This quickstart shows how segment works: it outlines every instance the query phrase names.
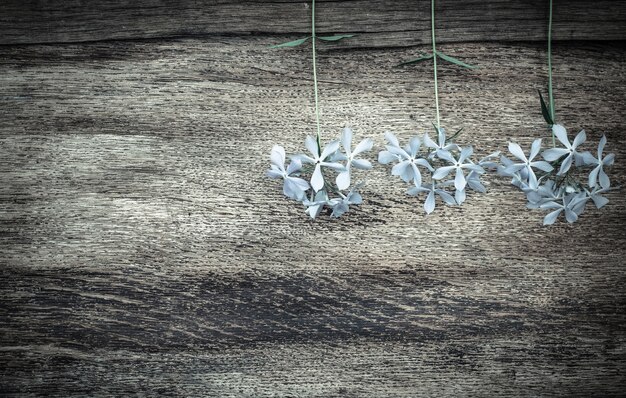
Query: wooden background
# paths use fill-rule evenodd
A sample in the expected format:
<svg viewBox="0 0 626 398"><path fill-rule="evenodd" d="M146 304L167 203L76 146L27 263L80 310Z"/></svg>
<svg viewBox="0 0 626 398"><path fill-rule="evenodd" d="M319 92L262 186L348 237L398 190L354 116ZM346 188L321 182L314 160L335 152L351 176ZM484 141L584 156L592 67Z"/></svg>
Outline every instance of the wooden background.
<svg viewBox="0 0 626 398"><path fill-rule="evenodd" d="M380 164L367 174L363 205L337 221L325 216L311 223L299 205L282 197L279 184L264 177L273 143L300 152L305 136L314 132L309 47L272 51L267 45L299 37L309 29L307 3L290 1L134 1L7 1L0 5L0 385L2 396L122 396L140 392L148 396L282 397L549 396L620 396L626 388L626 282L624 269L626 204L623 190L611 193L605 210L588 210L576 224L541 227L542 212L526 209L523 196L499 177L488 177L488 194L470 196L462 207L441 207L426 218L421 201L405 195L406 186ZM440 87L444 125L451 129L465 128L460 140L482 154L505 149L509 139L528 145L536 137L546 137L535 91L546 87L545 42L547 7L544 1L449 1L437 6L443 52L481 66L472 72L441 64ZM358 138L373 137L376 152L382 148L384 130L392 130L403 140L428 129L433 117L431 66L392 68L397 63L428 49L428 1L319 1L319 30L323 33L357 32L358 38L320 48L319 70L324 139L334 139L345 125L352 125ZM618 160L610 173L616 186L626 184L626 68L626 1L556 1L554 58L557 117L572 133L585 127L592 148L605 133Z"/></svg>

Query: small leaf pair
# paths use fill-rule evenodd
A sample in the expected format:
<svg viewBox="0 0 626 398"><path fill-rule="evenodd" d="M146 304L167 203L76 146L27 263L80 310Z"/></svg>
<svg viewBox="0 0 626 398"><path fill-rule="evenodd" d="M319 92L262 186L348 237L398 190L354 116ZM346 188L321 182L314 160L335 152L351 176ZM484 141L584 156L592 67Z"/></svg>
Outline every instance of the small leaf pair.
<svg viewBox="0 0 626 398"><path fill-rule="evenodd" d="M476 69L477 67L466 63L458 59L451 56L445 54L439 51L435 51L436 55L440 58L446 61L457 65L463 67L470 69ZM417 63L427 60L433 59L433 54L424 54L417 58L407 61L401 63L396 66L401 66L410 64Z"/></svg>
<svg viewBox="0 0 626 398"><path fill-rule="evenodd" d="M298 46L304 43L313 37L308 35L307 37L287 42L275 45L270 46L270 48L275 48L294 47ZM345 38L349 38L355 36L352 34L342 34L344 35L321 36L314 36L319 40L331 42L340 40Z"/></svg>

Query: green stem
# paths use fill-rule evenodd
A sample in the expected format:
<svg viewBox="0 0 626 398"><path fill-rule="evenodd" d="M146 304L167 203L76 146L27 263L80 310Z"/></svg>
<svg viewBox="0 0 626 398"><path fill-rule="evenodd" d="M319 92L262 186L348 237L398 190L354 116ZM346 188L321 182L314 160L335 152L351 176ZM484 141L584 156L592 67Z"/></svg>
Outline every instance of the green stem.
<svg viewBox="0 0 626 398"><path fill-rule="evenodd" d="M552 19L553 1L551 0L549 2L549 15L548 38L548 79L549 77L548 88L550 114L552 121L555 122L555 114L552 81ZM555 146L555 137L553 132L552 135L553 146Z"/></svg>
<svg viewBox="0 0 626 398"><path fill-rule="evenodd" d="M316 67L316 44L315 21L315 0L312 0L312 55L313 73L314 87L315 107L315 111L317 132L316 137L318 146L319 156L321 156L321 149L320 116L319 110L318 87Z"/></svg>
<svg viewBox="0 0 626 398"><path fill-rule="evenodd" d="M437 56L435 34L435 0L431 0L431 26L432 40L433 58L434 80L435 106L436 104L436 125L439 130L440 127L440 119L439 104L438 91L437 68Z"/></svg>

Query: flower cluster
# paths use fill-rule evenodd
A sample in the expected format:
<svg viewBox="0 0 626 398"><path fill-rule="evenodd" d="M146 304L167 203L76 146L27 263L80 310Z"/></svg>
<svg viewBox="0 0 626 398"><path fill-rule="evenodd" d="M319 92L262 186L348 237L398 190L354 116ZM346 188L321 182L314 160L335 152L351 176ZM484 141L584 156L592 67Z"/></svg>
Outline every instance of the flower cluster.
<svg viewBox="0 0 626 398"><path fill-rule="evenodd" d="M276 179L283 179L283 192L287 197L302 202L306 209L306 213L313 219L317 217L325 207L332 209L331 217L339 217L349 210L349 205L358 205L363 202L358 190L363 183L356 184L350 189L353 169L369 170L373 167L370 162L364 159L357 158L361 153L371 150L373 145L372 140L368 138L361 141L356 147L352 148L352 132L351 128L344 128L340 141L332 141L322 148L318 140L310 136L305 139L305 146L310 154L299 154L291 156L289 165L285 167L286 155L283 147L277 145L273 147L271 154L271 168L267 172L267 176ZM331 177L332 172L336 174L334 181ZM301 178L310 175L308 179Z"/></svg>
<svg viewBox="0 0 626 398"><path fill-rule="evenodd" d="M421 140L418 136L413 137L405 147L401 147L397 138L392 133L388 132L384 135L387 141L386 150L379 152L378 161L383 164L395 163L391 171L392 175L399 176L403 181L414 184L406 193L416 196L422 193L426 194L426 199L424 205L425 212L429 214L434 210L436 202L435 196L439 196L448 205L462 204L466 199L466 187L478 192L485 192L485 188L482 184L480 178L485 172L485 168L496 168L493 158L497 157L498 153L493 154L477 162L470 159L473 153L473 147L459 147L452 139L446 140L445 129L436 127L437 136L437 142L431 139L426 132Z"/></svg>
<svg viewBox="0 0 626 398"><path fill-rule="evenodd" d="M538 208L551 210L543 219L544 226L553 224L561 213L565 213L565 219L570 223L575 222L584 210L590 198L598 209L609 203L607 199L600 195L610 190L610 181L605 169L614 163L614 154L604 155L604 148L607 141L604 135L600 141L597 150L597 157L587 150L583 152L579 148L587 140L584 130L579 132L571 143L568 137L566 130L562 125L554 124L551 130L562 146L541 150L542 139L537 139L532 143L528 157L518 144L509 142L509 151L516 160L512 160L505 156L501 156L501 164L498 168L499 174L513 178L511 183L525 193L528 201L528 208ZM585 179L581 177L585 170L589 172ZM534 160L541 153L543 160Z"/></svg>

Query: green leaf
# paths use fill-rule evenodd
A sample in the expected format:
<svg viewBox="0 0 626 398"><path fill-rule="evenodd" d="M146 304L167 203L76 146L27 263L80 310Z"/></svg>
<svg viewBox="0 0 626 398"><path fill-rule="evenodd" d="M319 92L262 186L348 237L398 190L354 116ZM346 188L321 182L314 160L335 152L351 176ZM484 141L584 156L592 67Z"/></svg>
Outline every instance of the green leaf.
<svg viewBox="0 0 626 398"><path fill-rule="evenodd" d="M453 57L447 55L441 52L437 51L437 56L444 60L452 63L469 69L473 69L477 68L476 66L470 65L459 60Z"/></svg>
<svg viewBox="0 0 626 398"><path fill-rule="evenodd" d="M306 42L310 37L311 36L307 37L288 42L270 46L270 48L276 48L291 47L295 47L300 45Z"/></svg>
<svg viewBox="0 0 626 398"><path fill-rule="evenodd" d="M448 141L452 141L457 137L458 137L461 132L463 129L463 127L461 128L454 133L451 137L446 140Z"/></svg>
<svg viewBox="0 0 626 398"><path fill-rule="evenodd" d="M426 55L421 55L420 57L407 61L401 63L395 66L401 66L416 63L431 59L433 58L433 55L431 54L424 54Z"/></svg>
<svg viewBox="0 0 626 398"><path fill-rule="evenodd" d="M324 36L315 36L319 39L325 41L337 41L345 38L349 38L355 36L354 34L346 34L342 35Z"/></svg>
<svg viewBox="0 0 626 398"><path fill-rule="evenodd" d="M550 111L543 98L540 90L538 90L539 95L540 99L542 114L547 124L551 126L554 125L554 121L552 120Z"/></svg>

